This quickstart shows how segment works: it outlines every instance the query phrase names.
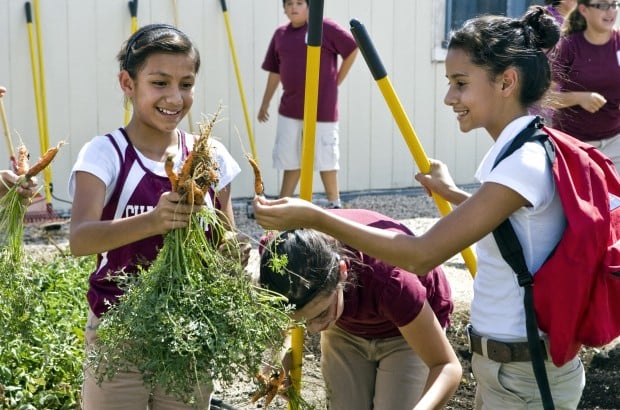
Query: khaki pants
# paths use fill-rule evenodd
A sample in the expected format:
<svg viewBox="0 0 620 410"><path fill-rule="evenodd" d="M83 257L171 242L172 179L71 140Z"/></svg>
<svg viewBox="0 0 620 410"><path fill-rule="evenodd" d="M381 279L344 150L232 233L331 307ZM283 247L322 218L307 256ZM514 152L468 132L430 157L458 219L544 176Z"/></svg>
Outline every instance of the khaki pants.
<svg viewBox="0 0 620 410"><path fill-rule="evenodd" d="M150 389L143 383L142 376L137 369L119 372L110 380L105 380L100 386L97 382L97 378L86 365L84 371L84 381L82 387L82 410L147 410L170 410L209 409L213 386L208 385L196 390L197 403L193 406L184 403L172 396L165 394L164 390L160 388ZM90 310L85 334L86 354L92 349L97 338L96 331L99 320Z"/></svg>
<svg viewBox="0 0 620 410"><path fill-rule="evenodd" d="M520 362L502 363L496 362L478 354L474 353L472 357L472 370L477 383L475 408L485 410L508 410L543 409L542 401L536 380L533 371L531 362ZM575 358L558 369L550 360L545 362L551 392L556 410L573 410L577 408L585 383L585 374L583 365L579 357Z"/></svg>
<svg viewBox="0 0 620 410"><path fill-rule="evenodd" d="M328 408L332 410L345 410L349 409L364 410L411 410L421 397L428 375L428 368L401 336L385 339L366 339L354 336L334 326L321 333L321 367L327 390Z"/></svg>
<svg viewBox="0 0 620 410"><path fill-rule="evenodd" d="M611 160L615 164L616 171L620 173L620 134L613 137L603 140L587 141L587 143L593 146L599 150Z"/></svg>

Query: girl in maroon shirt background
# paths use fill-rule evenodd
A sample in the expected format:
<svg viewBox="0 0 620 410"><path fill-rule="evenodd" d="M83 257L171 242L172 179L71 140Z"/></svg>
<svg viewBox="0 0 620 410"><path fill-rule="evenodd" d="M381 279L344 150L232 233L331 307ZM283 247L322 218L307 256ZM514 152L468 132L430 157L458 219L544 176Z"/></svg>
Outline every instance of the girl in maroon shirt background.
<svg viewBox="0 0 620 410"><path fill-rule="evenodd" d="M576 8L568 15L563 27L563 36L557 45L552 59L554 80L559 86L559 91L552 94L552 103L557 109L553 115L553 127L563 131L598 148L614 162L617 170L620 166L620 81L620 31L615 27L618 11L618 2L609 0L578 0Z"/></svg>

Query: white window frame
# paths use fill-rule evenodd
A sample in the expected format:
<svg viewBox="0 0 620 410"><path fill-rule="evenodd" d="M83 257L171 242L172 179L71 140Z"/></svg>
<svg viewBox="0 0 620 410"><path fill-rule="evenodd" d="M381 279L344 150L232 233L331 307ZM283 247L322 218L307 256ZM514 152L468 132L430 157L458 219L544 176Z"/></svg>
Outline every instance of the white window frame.
<svg viewBox="0 0 620 410"><path fill-rule="evenodd" d="M445 47L446 35L446 10L453 2L462 1L472 1L470 0L441 0L439 1L433 1L433 17L434 21L432 58L434 62L441 62L445 61L446 53L447 51ZM515 17L521 15L529 5L530 2L534 4L544 4L543 0L538 1L524 0L506 0L506 5L507 15Z"/></svg>

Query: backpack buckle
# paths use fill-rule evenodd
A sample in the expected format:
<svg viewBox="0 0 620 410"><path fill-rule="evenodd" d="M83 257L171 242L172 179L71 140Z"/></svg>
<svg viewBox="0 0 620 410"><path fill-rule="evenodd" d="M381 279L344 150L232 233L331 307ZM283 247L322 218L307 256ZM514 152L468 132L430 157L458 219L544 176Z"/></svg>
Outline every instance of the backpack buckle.
<svg viewBox="0 0 620 410"><path fill-rule="evenodd" d="M518 273L516 273L518 283L521 287L532 286L533 284L533 278L531 274L528 270L526 270Z"/></svg>

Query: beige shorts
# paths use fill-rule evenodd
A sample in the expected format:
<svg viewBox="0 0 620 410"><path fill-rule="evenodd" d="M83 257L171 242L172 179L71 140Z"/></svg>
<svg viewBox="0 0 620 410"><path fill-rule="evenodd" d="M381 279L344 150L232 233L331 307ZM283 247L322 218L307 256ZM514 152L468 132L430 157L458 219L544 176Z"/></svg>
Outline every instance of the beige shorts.
<svg viewBox="0 0 620 410"><path fill-rule="evenodd" d="M616 171L620 173L620 134L610 138L601 140L587 141L586 142L591 145L595 147L599 150L611 160L615 164Z"/></svg>
<svg viewBox="0 0 620 410"><path fill-rule="evenodd" d="M276 138L272 154L273 168L280 170L297 170L301 168L303 121L279 115L277 125ZM314 163L314 170L321 171L339 170L339 127L338 122L317 122L315 130Z"/></svg>

